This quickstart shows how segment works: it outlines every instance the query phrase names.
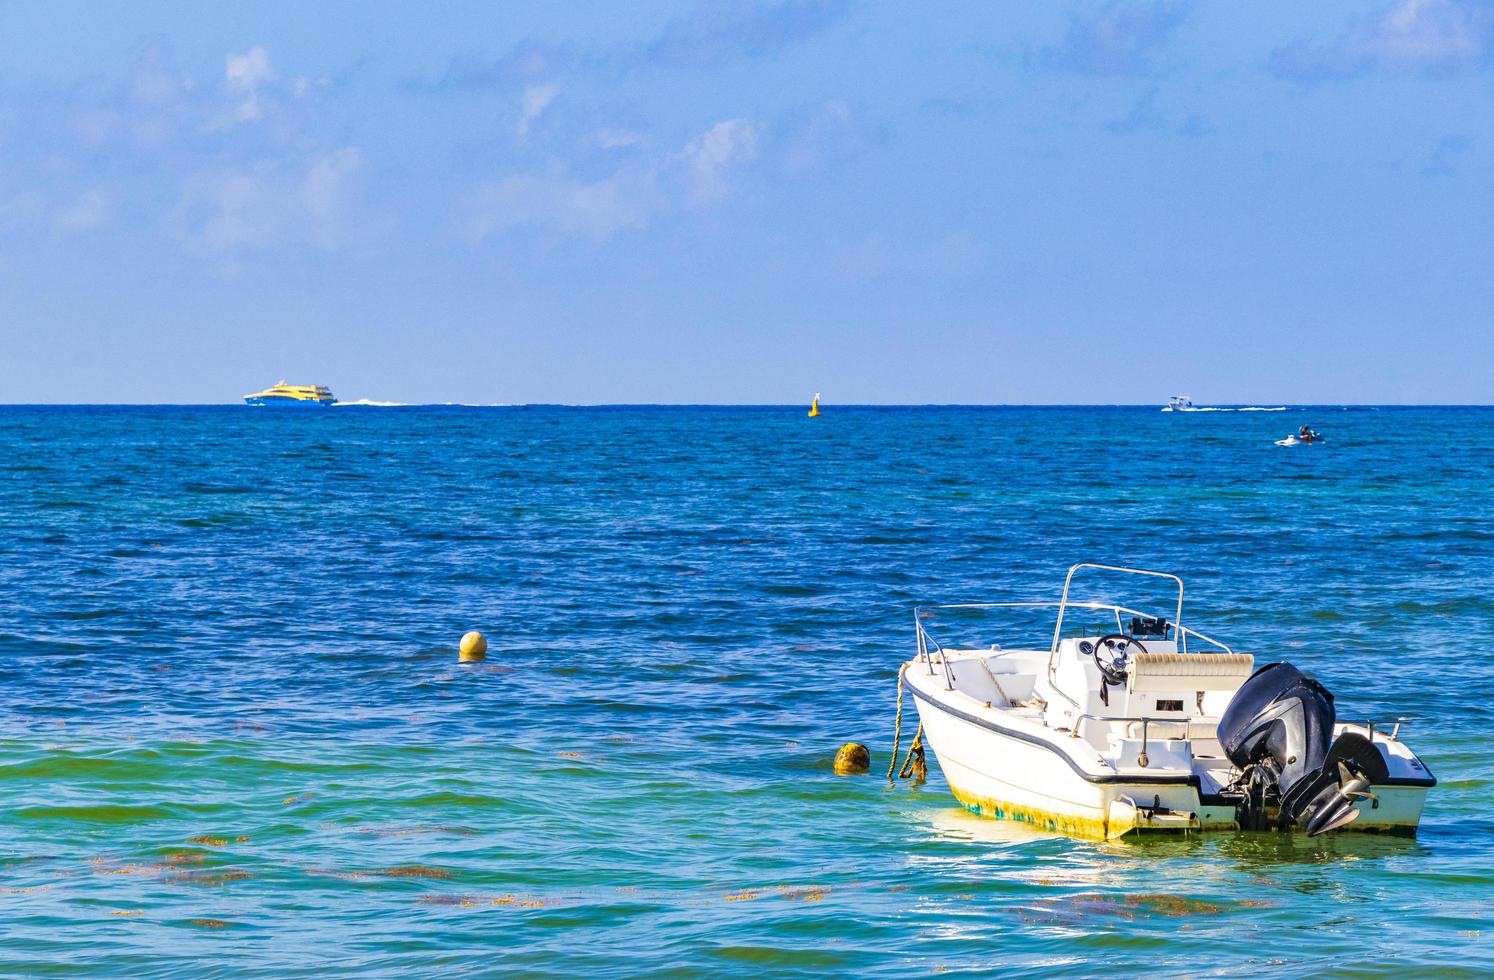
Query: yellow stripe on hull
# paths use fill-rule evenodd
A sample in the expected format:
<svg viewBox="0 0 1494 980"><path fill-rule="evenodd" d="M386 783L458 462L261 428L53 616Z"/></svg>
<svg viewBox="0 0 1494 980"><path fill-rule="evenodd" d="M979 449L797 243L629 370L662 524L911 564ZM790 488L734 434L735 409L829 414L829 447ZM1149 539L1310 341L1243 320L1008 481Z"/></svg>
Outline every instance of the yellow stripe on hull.
<svg viewBox="0 0 1494 980"><path fill-rule="evenodd" d="M952 793L966 808L983 816L1022 822L1041 828L1073 836L1096 840L1106 840L1111 838L1109 822L1102 818L1090 818L1069 814L1065 814L969 794L951 786Z"/></svg>

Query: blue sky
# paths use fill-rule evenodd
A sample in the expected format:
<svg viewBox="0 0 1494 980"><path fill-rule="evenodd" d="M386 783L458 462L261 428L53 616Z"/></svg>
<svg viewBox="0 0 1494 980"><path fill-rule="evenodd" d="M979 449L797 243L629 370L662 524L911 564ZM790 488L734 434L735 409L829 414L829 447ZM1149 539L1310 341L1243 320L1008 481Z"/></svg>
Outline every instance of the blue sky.
<svg viewBox="0 0 1494 980"><path fill-rule="evenodd" d="M1181 390L1204 402L1494 402L1494 276L1494 6L1451 0L1402 0L1381 4L861 4L844 2L474 3L0 3L0 401L225 402L279 379L330 384L342 399L483 402L779 402L988 403L1158 402Z"/></svg>

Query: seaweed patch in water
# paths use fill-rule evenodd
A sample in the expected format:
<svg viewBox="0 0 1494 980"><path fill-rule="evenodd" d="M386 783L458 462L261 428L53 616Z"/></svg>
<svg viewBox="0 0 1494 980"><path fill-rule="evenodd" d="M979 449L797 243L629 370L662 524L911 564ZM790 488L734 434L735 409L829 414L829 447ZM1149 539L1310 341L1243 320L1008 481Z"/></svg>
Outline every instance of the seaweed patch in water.
<svg viewBox="0 0 1494 980"><path fill-rule="evenodd" d="M791 900L810 902L820 902L831 890L829 886L811 886L795 887L780 885L771 891L761 888L751 888L729 893L725 897L725 901L730 902L751 901L772 895Z"/></svg>
<svg viewBox="0 0 1494 980"><path fill-rule="evenodd" d="M449 879L453 877L452 873L442 869L420 865L405 865L376 870L370 873L383 877L402 878Z"/></svg>
<svg viewBox="0 0 1494 980"><path fill-rule="evenodd" d="M509 906L519 908L539 908L544 906L544 900L533 896L510 893L502 895L488 896L454 895L422 895L418 900L421 904L467 908Z"/></svg>
<svg viewBox="0 0 1494 980"><path fill-rule="evenodd" d="M252 873L241 870L229 870L221 872L199 871L187 871L179 872L166 876L163 880L170 883L210 886L220 886L229 882L254 878Z"/></svg>
<svg viewBox="0 0 1494 980"><path fill-rule="evenodd" d="M1115 895L1096 893L1081 893L1074 895L1040 900L1034 907L1037 915L1023 916L1024 921L1035 922L1071 921L1075 923L1094 916L1112 916L1126 921L1155 916L1170 917L1210 916L1220 914L1226 910L1221 904L1205 900L1164 893Z"/></svg>

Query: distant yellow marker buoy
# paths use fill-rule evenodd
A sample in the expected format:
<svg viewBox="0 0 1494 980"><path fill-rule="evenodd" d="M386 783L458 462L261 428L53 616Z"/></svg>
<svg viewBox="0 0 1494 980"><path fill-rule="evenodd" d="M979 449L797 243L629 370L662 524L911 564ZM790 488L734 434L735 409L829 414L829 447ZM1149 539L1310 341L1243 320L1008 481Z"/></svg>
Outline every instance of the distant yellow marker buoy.
<svg viewBox="0 0 1494 980"><path fill-rule="evenodd" d="M870 764L870 754L868 749L865 745L858 743L846 743L837 752L834 762L834 772L839 775L868 773Z"/></svg>
<svg viewBox="0 0 1494 980"><path fill-rule="evenodd" d="M476 662L485 660L487 649L487 642L485 636L480 631L468 631L461 639L459 647L459 661L464 662Z"/></svg>
<svg viewBox="0 0 1494 980"><path fill-rule="evenodd" d="M820 393L817 392L808 411L808 417L817 417L821 414L819 406Z"/></svg>

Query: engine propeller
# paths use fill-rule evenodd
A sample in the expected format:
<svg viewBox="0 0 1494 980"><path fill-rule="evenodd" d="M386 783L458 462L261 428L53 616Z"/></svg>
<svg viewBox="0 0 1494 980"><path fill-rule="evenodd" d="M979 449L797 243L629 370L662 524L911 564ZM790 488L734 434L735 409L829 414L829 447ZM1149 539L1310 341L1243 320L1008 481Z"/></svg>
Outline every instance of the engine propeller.
<svg viewBox="0 0 1494 980"><path fill-rule="evenodd" d="M1311 837L1348 825L1358 818L1362 811L1354 807L1357 801L1363 799L1375 799L1374 794L1369 792L1370 782L1363 774L1354 771L1340 759L1338 766L1339 785L1335 793L1328 799L1316 806L1307 821L1305 828L1307 835Z"/></svg>

